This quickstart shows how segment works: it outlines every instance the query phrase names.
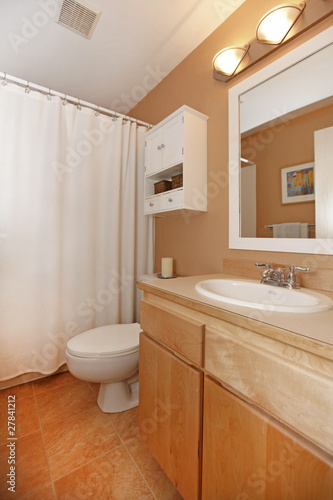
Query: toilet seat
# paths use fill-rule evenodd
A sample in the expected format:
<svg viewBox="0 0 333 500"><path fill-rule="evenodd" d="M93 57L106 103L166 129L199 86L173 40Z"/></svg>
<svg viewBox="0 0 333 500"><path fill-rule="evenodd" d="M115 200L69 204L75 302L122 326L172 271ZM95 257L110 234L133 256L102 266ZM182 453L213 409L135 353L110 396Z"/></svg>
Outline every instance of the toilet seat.
<svg viewBox="0 0 333 500"><path fill-rule="evenodd" d="M142 330L137 322L132 324L126 324L108 325L92 329L84 332L70 339L67 344L67 349L68 353L74 356L89 358L119 356L138 351L139 347L139 335Z"/></svg>

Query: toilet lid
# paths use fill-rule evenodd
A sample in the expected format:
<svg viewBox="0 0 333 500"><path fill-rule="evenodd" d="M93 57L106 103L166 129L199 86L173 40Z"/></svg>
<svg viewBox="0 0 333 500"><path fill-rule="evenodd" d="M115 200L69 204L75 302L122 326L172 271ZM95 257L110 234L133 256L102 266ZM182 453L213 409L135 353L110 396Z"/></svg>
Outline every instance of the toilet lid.
<svg viewBox="0 0 333 500"><path fill-rule="evenodd" d="M101 357L137 351L139 347L139 334L141 330L140 326L137 322L133 324L108 325L92 329L82 333L69 340L67 344L67 350L70 354L83 357Z"/></svg>

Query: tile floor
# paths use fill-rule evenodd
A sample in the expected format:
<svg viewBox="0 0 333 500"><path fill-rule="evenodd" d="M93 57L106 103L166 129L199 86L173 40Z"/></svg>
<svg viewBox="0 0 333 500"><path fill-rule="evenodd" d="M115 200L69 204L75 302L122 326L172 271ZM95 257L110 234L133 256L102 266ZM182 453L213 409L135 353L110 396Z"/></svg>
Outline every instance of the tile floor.
<svg viewBox="0 0 333 500"><path fill-rule="evenodd" d="M79 381L68 372L59 374L0 391L0 499L33 500L46 500L53 499L66 500L103 499L132 500L181 500L182 498L138 436L138 408L116 414L104 414L97 405L98 385ZM9 455L7 419L8 395L16 395L16 438L15 446L16 474L16 493L8 491L7 476L9 469L8 459Z"/></svg>

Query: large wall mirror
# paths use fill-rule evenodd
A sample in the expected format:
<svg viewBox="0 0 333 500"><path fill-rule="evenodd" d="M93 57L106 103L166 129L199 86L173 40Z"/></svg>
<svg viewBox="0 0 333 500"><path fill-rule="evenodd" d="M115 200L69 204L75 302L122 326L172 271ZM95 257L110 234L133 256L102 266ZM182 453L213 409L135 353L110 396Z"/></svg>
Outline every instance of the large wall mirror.
<svg viewBox="0 0 333 500"><path fill-rule="evenodd" d="M333 26L243 81L229 90L229 248L240 249L327 254L333 255Z"/></svg>

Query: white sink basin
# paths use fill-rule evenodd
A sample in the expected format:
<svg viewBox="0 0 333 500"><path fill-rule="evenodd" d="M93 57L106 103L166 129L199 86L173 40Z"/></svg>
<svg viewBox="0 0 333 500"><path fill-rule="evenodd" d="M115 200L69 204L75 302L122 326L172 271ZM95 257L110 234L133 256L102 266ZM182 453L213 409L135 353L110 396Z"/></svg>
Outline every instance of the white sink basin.
<svg viewBox="0 0 333 500"><path fill-rule="evenodd" d="M231 279L209 279L197 283L195 287L196 291L205 296L226 303L258 309L271 311L297 313L309 313L320 312L333 309L333 301L325 295L307 290L295 290L263 284L255 281Z"/></svg>

